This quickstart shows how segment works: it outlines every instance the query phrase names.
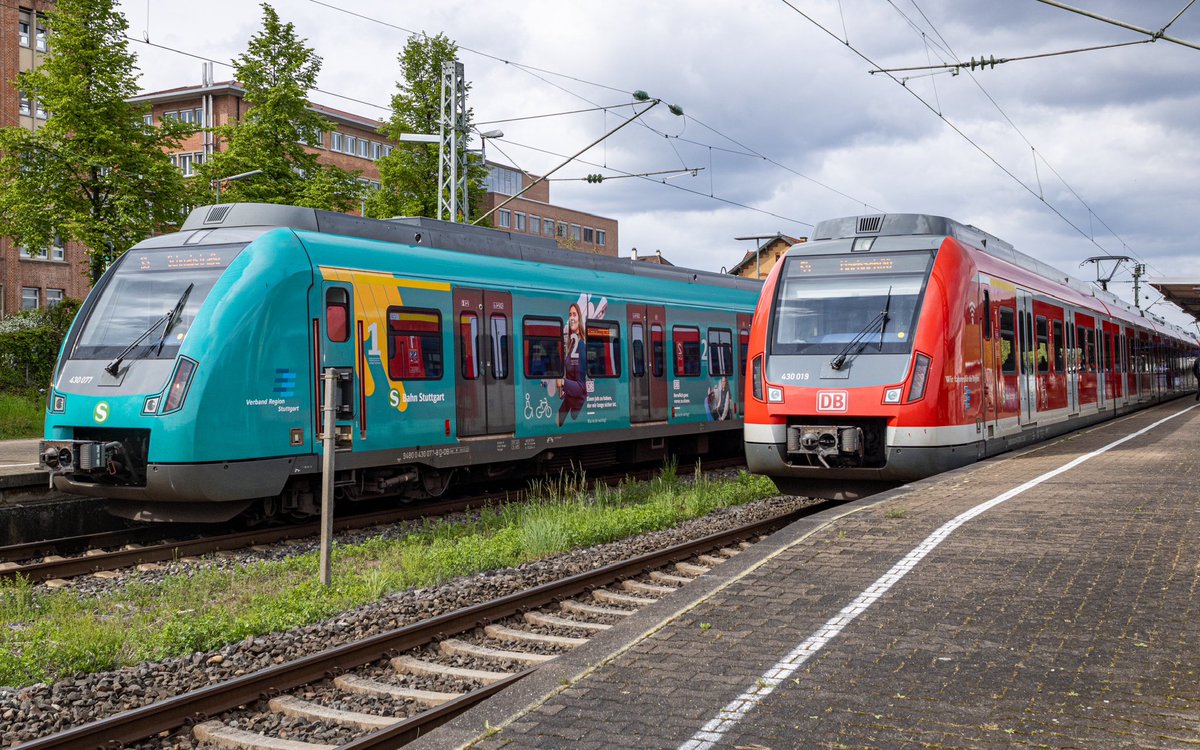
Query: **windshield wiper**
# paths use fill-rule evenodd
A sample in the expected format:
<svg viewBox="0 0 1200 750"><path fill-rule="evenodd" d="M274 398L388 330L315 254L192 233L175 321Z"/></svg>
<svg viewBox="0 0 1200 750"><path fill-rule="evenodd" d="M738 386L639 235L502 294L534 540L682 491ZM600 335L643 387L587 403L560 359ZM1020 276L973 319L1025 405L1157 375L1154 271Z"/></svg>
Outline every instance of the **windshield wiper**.
<svg viewBox="0 0 1200 750"><path fill-rule="evenodd" d="M884 309L870 320L846 345L829 363L832 370L840 370L844 365L849 357L858 353L865 345L865 337L878 325L880 330L880 351L882 347L883 333L890 316L891 287L888 293L885 303Z"/></svg>
<svg viewBox="0 0 1200 750"><path fill-rule="evenodd" d="M892 295L892 287L889 286L884 308L881 314L882 319L880 323L880 336L878 350L882 351L886 326L890 318L889 309L890 311L890 303Z"/></svg>
<svg viewBox="0 0 1200 750"><path fill-rule="evenodd" d="M161 317L157 319L134 341L129 345L109 363L105 366L104 370L114 377L118 374L119 367L125 357L144 341L161 325L165 325L164 331L159 343L159 352L169 330L178 322L177 317L180 314L194 284L189 284L174 307Z"/></svg>
<svg viewBox="0 0 1200 750"><path fill-rule="evenodd" d="M166 338L169 334L178 324L181 320L184 307L189 296L195 284L190 282L187 287L168 316L167 320L157 346L156 355L160 354L165 343Z"/></svg>

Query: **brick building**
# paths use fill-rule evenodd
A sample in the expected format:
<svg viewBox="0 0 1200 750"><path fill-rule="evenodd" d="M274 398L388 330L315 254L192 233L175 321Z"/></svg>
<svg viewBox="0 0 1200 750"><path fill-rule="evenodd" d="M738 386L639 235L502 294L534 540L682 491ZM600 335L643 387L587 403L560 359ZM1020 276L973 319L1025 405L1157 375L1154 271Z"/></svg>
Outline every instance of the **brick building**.
<svg viewBox="0 0 1200 750"><path fill-rule="evenodd" d="M133 98L132 102L150 105L150 111L145 115L152 125L171 118L193 123L202 128L216 127L229 124L241 118L248 107L244 101L245 89L234 81L214 82L207 80L201 84L142 94ZM310 108L319 113L334 124L334 130L322 134L321 143L307 144L318 153L322 162L334 164L346 170L360 172L360 181L374 188L379 188L379 173L374 161L391 152L392 144L377 133L380 121L316 104L310 104ZM221 146L210 131L201 130L182 142L171 158L185 175L193 175L195 167Z"/></svg>
<svg viewBox="0 0 1200 750"><path fill-rule="evenodd" d="M616 257L618 253L618 224L616 220L551 204L550 199L549 182L541 181L491 215L491 226L515 233L553 237L562 248ZM484 198L481 214L491 210L535 181L537 177L506 166L488 162L488 174L485 184L487 192Z"/></svg>
<svg viewBox="0 0 1200 750"><path fill-rule="evenodd" d="M765 278L784 253L794 244L806 242L807 238L796 238L781 234L772 237L756 239L766 239L756 250L748 251L740 262L728 271L729 274L746 278L761 279Z"/></svg>
<svg viewBox="0 0 1200 750"><path fill-rule="evenodd" d="M0 236L0 318L22 309L30 309L54 304L65 296L81 298L89 290L85 249L72 243L64 246L60 241L36 253L17 245L9 238ZM34 131L46 121L47 113L41 103L16 89L15 80L19 72L37 67L43 58L49 42L44 23L44 13L53 3L42 0L22 0L13 4L0 4L0 127L20 126Z"/></svg>

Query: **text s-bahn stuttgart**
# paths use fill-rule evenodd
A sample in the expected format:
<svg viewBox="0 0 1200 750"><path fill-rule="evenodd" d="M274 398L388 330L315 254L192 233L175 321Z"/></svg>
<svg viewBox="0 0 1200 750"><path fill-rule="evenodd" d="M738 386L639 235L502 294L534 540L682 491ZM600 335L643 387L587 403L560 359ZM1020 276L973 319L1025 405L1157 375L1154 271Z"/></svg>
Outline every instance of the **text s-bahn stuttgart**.
<svg viewBox="0 0 1200 750"><path fill-rule="evenodd" d="M223 521L239 514L304 516L320 510L322 371L337 368L335 493L339 501L389 494L415 500L440 495L451 482L557 471L567 466L624 464L726 447L740 450L742 385L751 317L761 284L730 276L560 250L553 240L424 219L373 220L288 206L229 204L196 209L179 232L142 241L114 263L87 297L66 337L53 379L41 456L58 490L106 498L111 513L144 520Z"/></svg>
<svg viewBox="0 0 1200 750"><path fill-rule="evenodd" d="M782 491L825 497L854 497L967 464L978 459L1170 398L1195 387L1190 365L1199 343L1195 335L1137 310L1108 293L1071 278L982 230L941 217L913 213L842 218L819 223L810 242L792 246L765 281L753 322L749 354L751 368L744 427L747 463L752 471L772 477Z"/></svg>

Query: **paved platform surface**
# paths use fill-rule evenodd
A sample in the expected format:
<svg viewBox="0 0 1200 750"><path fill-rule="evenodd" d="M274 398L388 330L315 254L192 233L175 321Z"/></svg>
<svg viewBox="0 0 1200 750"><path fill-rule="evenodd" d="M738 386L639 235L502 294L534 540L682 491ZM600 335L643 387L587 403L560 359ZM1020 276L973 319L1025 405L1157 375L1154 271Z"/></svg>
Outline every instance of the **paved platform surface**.
<svg viewBox="0 0 1200 750"><path fill-rule="evenodd" d="M31 476L36 475L36 481L46 482L46 472L38 470L37 460L39 440L34 438L27 440L16 440L0 441L0 477L25 476Z"/></svg>
<svg viewBox="0 0 1200 750"><path fill-rule="evenodd" d="M1182 398L1046 444L824 512L780 532L409 747L430 748L737 748L749 750L796 748L1200 748L1200 407Z"/></svg>

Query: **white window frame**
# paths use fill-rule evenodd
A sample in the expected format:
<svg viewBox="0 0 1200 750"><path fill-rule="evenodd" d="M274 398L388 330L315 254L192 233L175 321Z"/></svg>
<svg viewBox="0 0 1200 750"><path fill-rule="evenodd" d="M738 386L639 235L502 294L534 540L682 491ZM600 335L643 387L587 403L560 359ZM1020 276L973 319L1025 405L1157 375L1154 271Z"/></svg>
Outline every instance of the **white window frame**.
<svg viewBox="0 0 1200 750"><path fill-rule="evenodd" d="M371 143L369 140L362 138L359 139L358 155L362 158L369 158Z"/></svg>
<svg viewBox="0 0 1200 750"><path fill-rule="evenodd" d="M33 116L33 105L32 98L23 92L19 92L19 116Z"/></svg>
<svg viewBox="0 0 1200 750"><path fill-rule="evenodd" d="M513 227L515 231L526 232L526 215L522 212L514 212L514 223Z"/></svg>
<svg viewBox="0 0 1200 750"><path fill-rule="evenodd" d="M32 25L31 12L22 8L19 12L18 32L19 46L29 48L31 45L31 31Z"/></svg>
<svg viewBox="0 0 1200 750"><path fill-rule="evenodd" d="M572 240L577 242L581 240L581 225L572 223L570 226L570 236Z"/></svg>
<svg viewBox="0 0 1200 750"><path fill-rule="evenodd" d="M337 152L342 151L344 146L344 135L338 131L331 131L330 136L330 150Z"/></svg>
<svg viewBox="0 0 1200 750"><path fill-rule="evenodd" d="M511 212L507 209L498 209L497 214L498 226L502 228L509 228L511 224Z"/></svg>
<svg viewBox="0 0 1200 750"><path fill-rule="evenodd" d="M35 28L35 50L41 52L46 52L48 49L48 35L45 26L44 16L41 14L37 14Z"/></svg>
<svg viewBox="0 0 1200 750"><path fill-rule="evenodd" d="M22 287L21 310L25 310L38 309L40 306L41 292L40 288ZM32 298L34 304L30 308L27 303ZM32 291L32 297L28 294Z"/></svg>
<svg viewBox="0 0 1200 750"><path fill-rule="evenodd" d="M606 242L606 231L598 229L596 231L596 244L599 246L605 246Z"/></svg>
<svg viewBox="0 0 1200 750"><path fill-rule="evenodd" d="M352 135L345 135L345 146L344 153L351 155L355 155L356 151L358 138Z"/></svg>
<svg viewBox="0 0 1200 750"><path fill-rule="evenodd" d="M51 308L61 303L65 297L65 289L59 289L47 288L45 291L45 304L47 308Z"/></svg>

